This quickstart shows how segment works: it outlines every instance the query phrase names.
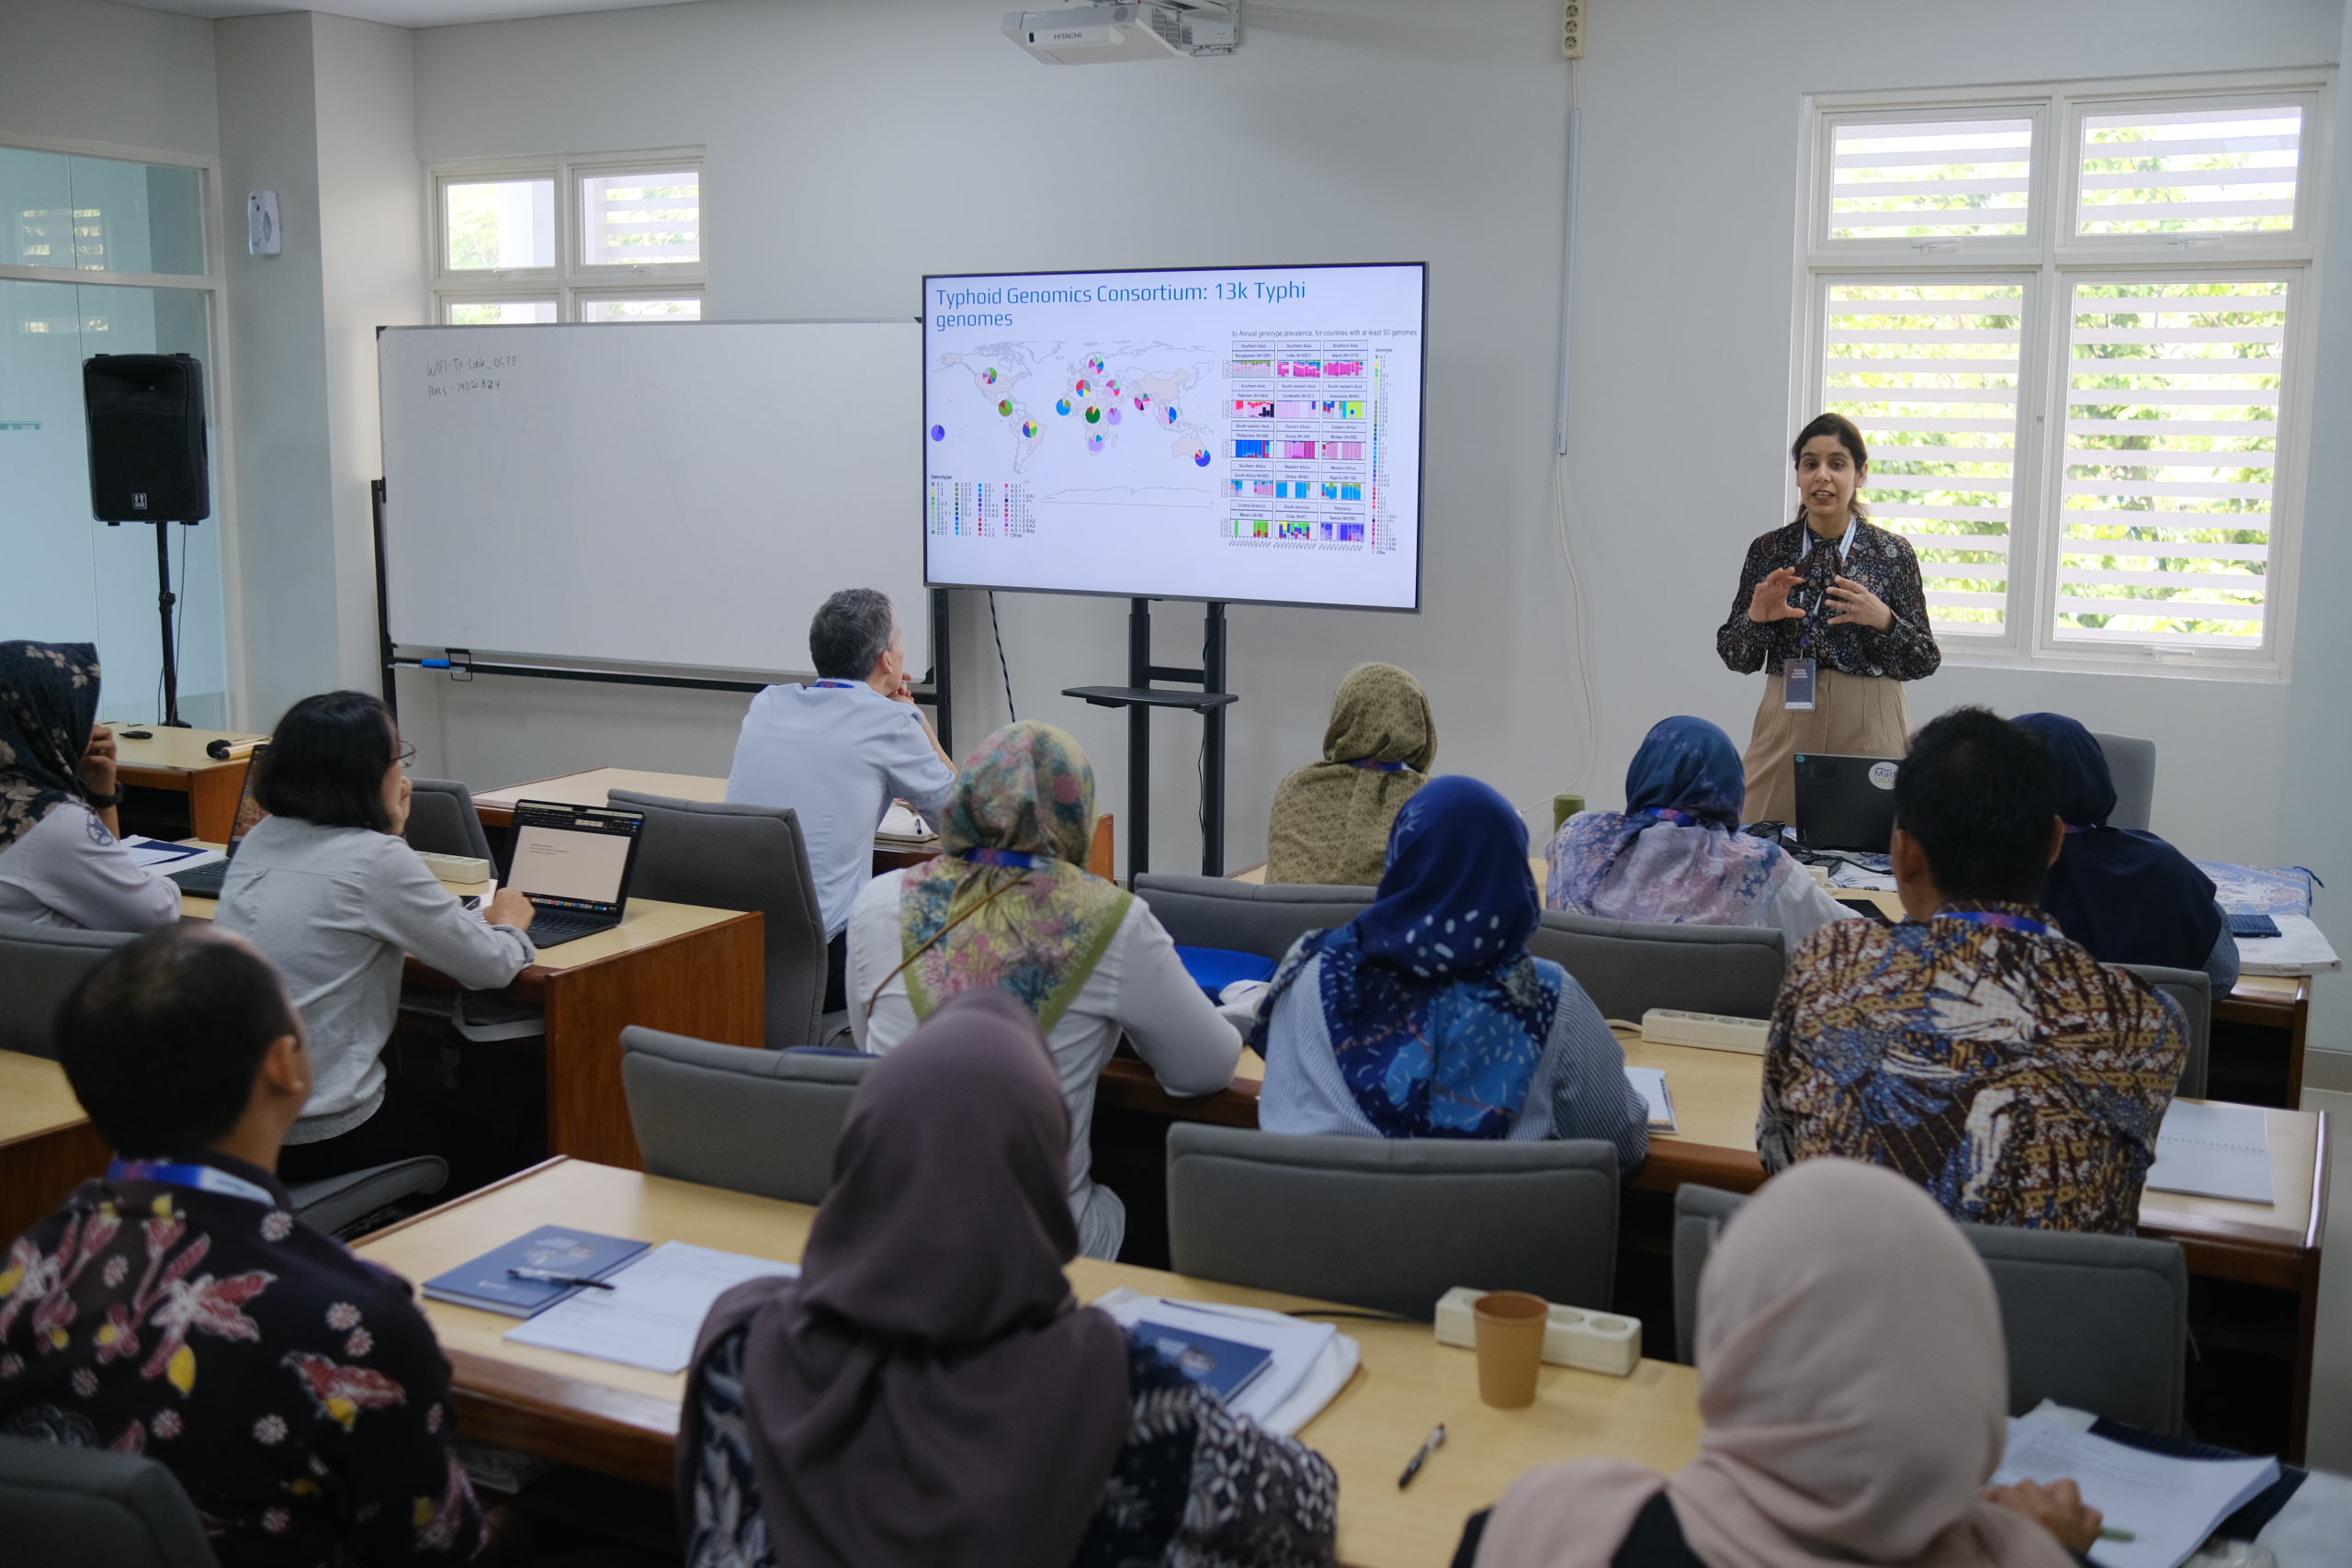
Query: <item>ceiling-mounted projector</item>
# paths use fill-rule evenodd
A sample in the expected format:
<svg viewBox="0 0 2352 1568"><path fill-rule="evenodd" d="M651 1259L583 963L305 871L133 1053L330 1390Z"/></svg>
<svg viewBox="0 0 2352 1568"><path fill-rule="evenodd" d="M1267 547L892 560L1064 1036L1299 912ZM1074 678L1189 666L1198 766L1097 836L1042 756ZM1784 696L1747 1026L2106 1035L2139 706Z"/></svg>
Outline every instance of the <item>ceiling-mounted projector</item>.
<svg viewBox="0 0 2352 1568"><path fill-rule="evenodd" d="M1097 63L1229 54L1238 43L1239 0L1222 5L1196 0L1151 0L1142 4L1084 4L1049 10L1006 13L1001 30L1034 58L1055 64Z"/></svg>

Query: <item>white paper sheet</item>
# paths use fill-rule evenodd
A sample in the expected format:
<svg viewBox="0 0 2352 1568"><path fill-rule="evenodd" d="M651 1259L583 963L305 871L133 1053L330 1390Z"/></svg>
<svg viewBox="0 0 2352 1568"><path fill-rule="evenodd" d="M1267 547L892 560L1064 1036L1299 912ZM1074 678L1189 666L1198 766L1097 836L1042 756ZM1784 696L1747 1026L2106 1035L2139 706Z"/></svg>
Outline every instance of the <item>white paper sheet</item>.
<svg viewBox="0 0 2352 1568"><path fill-rule="evenodd" d="M170 872L190 869L224 861L226 857L222 852L174 843L136 835L124 835L120 841L137 864Z"/></svg>
<svg viewBox="0 0 2352 1568"><path fill-rule="evenodd" d="M2005 1458L1989 1483L2001 1486L2028 1479L2045 1483L2070 1478L2077 1483L2085 1504L2102 1512L2106 1527L2133 1533L2131 1542L2100 1539L2088 1554L2098 1568L2177 1568L2227 1516L2278 1479L2277 1460L2257 1458L2235 1461L2184 1460L2147 1452L2030 1416L2009 1418Z"/></svg>
<svg viewBox="0 0 2352 1568"><path fill-rule="evenodd" d="M1207 1303L1187 1303L1141 1295L1122 1286L1092 1303L1130 1330L1148 1314L1156 1322L1269 1349L1273 1356L1272 1363L1229 1404L1233 1411L1285 1436L1312 1418L1351 1375L1360 1350L1351 1339L1336 1359L1330 1354L1345 1337L1331 1325L1260 1309Z"/></svg>
<svg viewBox="0 0 2352 1568"><path fill-rule="evenodd" d="M2168 1108L2159 1131L2155 1160L2144 1180L2149 1189L2267 1204L2275 1203L2265 1112L2259 1107L2175 1100Z"/></svg>
<svg viewBox="0 0 2352 1568"><path fill-rule="evenodd" d="M2339 972L2343 964L2324 933L2309 917L2273 911L2271 916L2281 931L2278 938L2237 938L2242 973L2253 975L2292 976Z"/></svg>
<svg viewBox="0 0 2352 1568"><path fill-rule="evenodd" d="M1671 1133L1678 1129L1664 1070L1654 1068L1627 1066L1623 1069L1628 1083L1642 1095L1647 1105L1647 1123L1650 1130Z"/></svg>
<svg viewBox="0 0 2352 1568"><path fill-rule="evenodd" d="M797 1276L798 1266L671 1241L609 1278L613 1291L583 1290L506 1333L510 1340L670 1373L684 1371L691 1359L695 1340L713 1303L726 1290L751 1279L775 1275Z"/></svg>
<svg viewBox="0 0 2352 1568"><path fill-rule="evenodd" d="M877 837L910 840L925 840L934 835L932 827L901 801L893 801L876 830Z"/></svg>

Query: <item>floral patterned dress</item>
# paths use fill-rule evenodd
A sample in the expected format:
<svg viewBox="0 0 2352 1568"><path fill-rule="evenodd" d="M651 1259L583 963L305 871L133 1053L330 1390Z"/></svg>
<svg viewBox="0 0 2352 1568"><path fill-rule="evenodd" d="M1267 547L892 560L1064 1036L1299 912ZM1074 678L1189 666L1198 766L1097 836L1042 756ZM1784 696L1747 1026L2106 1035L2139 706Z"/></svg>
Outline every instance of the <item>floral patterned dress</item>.
<svg viewBox="0 0 2352 1568"><path fill-rule="evenodd" d="M296 1221L288 1191L268 1173L224 1156L204 1155L186 1163L211 1172L212 1190L153 1179L141 1165L83 1185L10 1247L0 1269L0 1435L146 1456L172 1470L190 1496L223 1568L304 1568L349 1561L460 1562L483 1543L481 1511L454 1452L449 1368L404 1281L354 1257L341 1243Z"/></svg>
<svg viewBox="0 0 2352 1568"><path fill-rule="evenodd" d="M1333 1562L1338 1481L1328 1461L1295 1439L1275 1436L1228 1412L1219 1401L1130 1335L1127 1359L1134 1420L1071 1568L1310 1568ZM747 1327L714 1343L702 1363L701 1451L695 1472L685 1568L777 1568L761 1519L757 1482L746 1427L742 1369Z"/></svg>

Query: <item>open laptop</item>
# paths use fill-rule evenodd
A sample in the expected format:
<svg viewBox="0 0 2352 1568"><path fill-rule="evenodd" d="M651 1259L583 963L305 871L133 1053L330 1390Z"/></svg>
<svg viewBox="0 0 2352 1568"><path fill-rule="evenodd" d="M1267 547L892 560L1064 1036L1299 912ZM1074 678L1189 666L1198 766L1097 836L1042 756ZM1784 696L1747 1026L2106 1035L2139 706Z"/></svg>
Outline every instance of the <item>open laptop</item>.
<svg viewBox="0 0 2352 1568"><path fill-rule="evenodd" d="M185 894L217 898L221 896L230 864L250 829L268 814L258 806L254 794L262 760L268 749L266 743L257 744L251 752L229 841L225 847L226 860L167 874Z"/></svg>
<svg viewBox="0 0 2352 1568"><path fill-rule="evenodd" d="M1794 756L1795 831L1799 844L1809 850L1848 850L1880 854L1889 853L1894 817L1894 784L1900 759L1838 754L1799 753Z"/></svg>
<svg viewBox="0 0 2352 1568"><path fill-rule="evenodd" d="M513 807L509 862L503 886L525 895L536 908L529 932L535 945L542 949L616 927L622 919L645 818L640 811L520 799Z"/></svg>

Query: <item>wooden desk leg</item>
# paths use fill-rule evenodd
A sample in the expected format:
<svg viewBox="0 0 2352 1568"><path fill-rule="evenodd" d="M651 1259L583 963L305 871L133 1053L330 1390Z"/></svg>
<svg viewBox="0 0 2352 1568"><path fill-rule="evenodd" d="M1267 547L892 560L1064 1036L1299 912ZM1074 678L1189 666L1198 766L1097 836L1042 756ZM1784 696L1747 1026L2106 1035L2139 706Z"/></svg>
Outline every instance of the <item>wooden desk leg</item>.
<svg viewBox="0 0 2352 1568"><path fill-rule="evenodd" d="M2304 1068L2311 982L2307 979L2301 983L2297 998L2292 1007L2292 1021L2288 1033L2288 1086L2286 1106L2300 1110Z"/></svg>
<svg viewBox="0 0 2352 1568"><path fill-rule="evenodd" d="M2304 1463L2314 1359L2316 1325L2320 1295L2321 1252L2315 1249L2304 1255L2300 1271L2300 1293L2290 1418L2285 1456L2289 1462L2300 1465Z"/></svg>
<svg viewBox="0 0 2352 1568"><path fill-rule="evenodd" d="M621 1071L620 1031L634 1023L717 1043L753 1047L764 1045L763 919L756 913L610 959L549 973L545 983L549 1151L625 1168L644 1170L629 1119Z"/></svg>
<svg viewBox="0 0 2352 1568"><path fill-rule="evenodd" d="M226 843L232 832L249 761L197 771L190 775L190 814L194 837L214 843Z"/></svg>
<svg viewBox="0 0 2352 1568"><path fill-rule="evenodd" d="M104 1174L112 1153L91 1123L83 1122L0 1146L0 1243L17 1237L47 1215L66 1194L85 1179Z"/></svg>

